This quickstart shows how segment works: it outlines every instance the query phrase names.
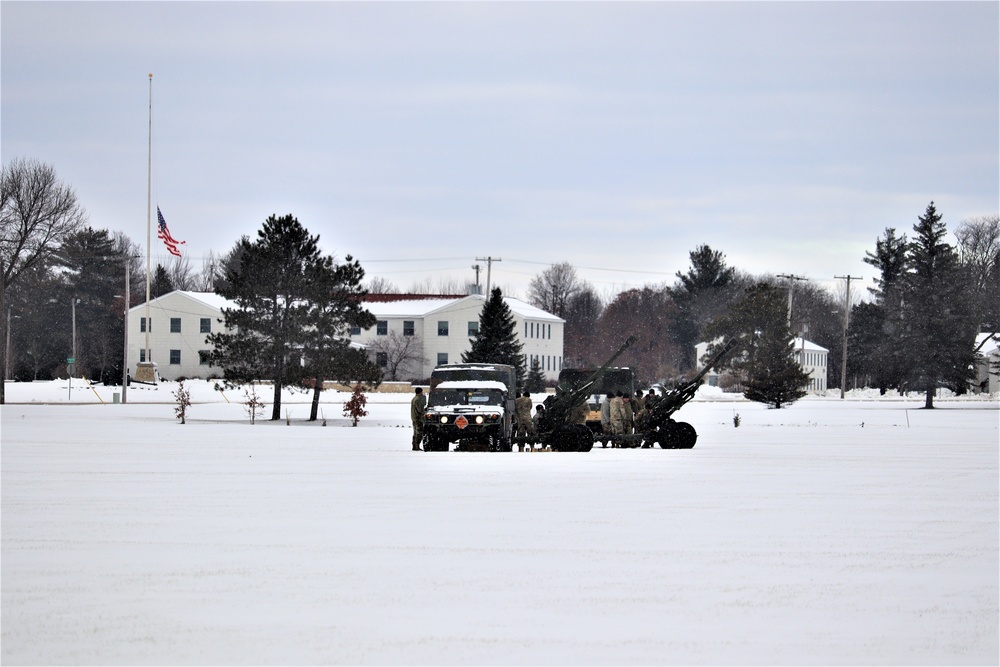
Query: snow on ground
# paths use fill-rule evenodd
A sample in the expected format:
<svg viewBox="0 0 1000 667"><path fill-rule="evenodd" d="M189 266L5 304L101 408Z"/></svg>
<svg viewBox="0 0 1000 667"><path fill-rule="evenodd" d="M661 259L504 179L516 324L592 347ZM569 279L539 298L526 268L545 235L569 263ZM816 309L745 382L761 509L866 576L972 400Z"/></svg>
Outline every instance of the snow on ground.
<svg viewBox="0 0 1000 667"><path fill-rule="evenodd" d="M7 404L0 409L2 484L2 655L3 664L722 664L998 664L998 652L998 416L998 398L938 401L939 410L921 411L922 397L859 401L809 397L781 411L709 392L677 414L697 427L700 443L690 451L600 449L587 453L411 453L407 394L369 396L369 415L354 429L340 411L347 394L323 394L328 427L307 422L309 395L287 394L292 421L250 423L237 391L220 392L195 381L186 426L173 417L173 383L128 389L128 405L113 404L113 388L72 388L72 406L65 382L7 384Z"/></svg>

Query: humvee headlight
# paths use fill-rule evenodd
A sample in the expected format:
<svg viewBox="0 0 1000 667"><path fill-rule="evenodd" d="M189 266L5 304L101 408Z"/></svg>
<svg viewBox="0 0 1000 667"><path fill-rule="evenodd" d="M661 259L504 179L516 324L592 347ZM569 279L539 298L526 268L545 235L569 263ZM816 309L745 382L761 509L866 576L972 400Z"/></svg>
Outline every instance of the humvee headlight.
<svg viewBox="0 0 1000 667"><path fill-rule="evenodd" d="M483 424L485 420L483 416L482 415L478 415L476 418L476 423L479 424Z"/></svg>
<svg viewBox="0 0 1000 667"><path fill-rule="evenodd" d="M448 417L446 416L441 416L440 419L440 423L445 424L449 423L448 422Z"/></svg>

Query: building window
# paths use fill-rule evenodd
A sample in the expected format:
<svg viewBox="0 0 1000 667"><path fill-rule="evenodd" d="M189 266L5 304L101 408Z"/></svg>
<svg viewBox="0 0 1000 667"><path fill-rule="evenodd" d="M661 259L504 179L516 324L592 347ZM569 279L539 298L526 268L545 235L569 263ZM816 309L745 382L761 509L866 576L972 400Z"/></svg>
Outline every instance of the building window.
<svg viewBox="0 0 1000 667"><path fill-rule="evenodd" d="M146 332L147 328L147 321L145 317L141 317L140 320L140 332ZM150 332L151 330L151 317L150 319Z"/></svg>
<svg viewBox="0 0 1000 667"><path fill-rule="evenodd" d="M438 321L437 327L438 335L441 336L449 336L449 321Z"/></svg>
<svg viewBox="0 0 1000 667"><path fill-rule="evenodd" d="M211 333L211 318L200 318L200 333Z"/></svg>
<svg viewBox="0 0 1000 667"><path fill-rule="evenodd" d="M526 321L524 324L524 338L527 338L528 336L528 324Z"/></svg>
<svg viewBox="0 0 1000 667"><path fill-rule="evenodd" d="M468 337L477 337L479 332L479 321L469 321L468 324Z"/></svg>
<svg viewBox="0 0 1000 667"><path fill-rule="evenodd" d="M176 318L171 317L170 320L170 333L181 333L181 318L178 317Z"/></svg>
<svg viewBox="0 0 1000 667"><path fill-rule="evenodd" d="M169 353L169 363L172 365L181 365L181 350L171 349Z"/></svg>
<svg viewBox="0 0 1000 667"><path fill-rule="evenodd" d="M530 337L533 338L535 337L535 324L531 322L530 327Z"/></svg>
<svg viewBox="0 0 1000 667"><path fill-rule="evenodd" d="M147 361L146 356L146 350L147 349L144 348L140 349L140 360L139 358L140 363L144 363ZM149 355L151 361L152 354L150 349L150 353Z"/></svg>
<svg viewBox="0 0 1000 667"><path fill-rule="evenodd" d="M353 336L360 336L361 332L361 330L360 326L351 326L350 329L350 335Z"/></svg>
<svg viewBox="0 0 1000 667"><path fill-rule="evenodd" d="M375 359L378 366L385 368L388 364L388 354L385 352L376 352Z"/></svg>
<svg viewBox="0 0 1000 667"><path fill-rule="evenodd" d="M388 324L386 320L378 320L376 327L376 334L380 336L385 336L388 332Z"/></svg>
<svg viewBox="0 0 1000 667"><path fill-rule="evenodd" d="M205 366L210 365L208 359L208 355L210 354L210 350L199 350L198 352L199 360L199 364Z"/></svg>
<svg viewBox="0 0 1000 667"><path fill-rule="evenodd" d="M448 364L448 353L437 353L437 365L439 366Z"/></svg>
<svg viewBox="0 0 1000 667"><path fill-rule="evenodd" d="M414 336L415 330L414 321L403 320L403 336Z"/></svg>

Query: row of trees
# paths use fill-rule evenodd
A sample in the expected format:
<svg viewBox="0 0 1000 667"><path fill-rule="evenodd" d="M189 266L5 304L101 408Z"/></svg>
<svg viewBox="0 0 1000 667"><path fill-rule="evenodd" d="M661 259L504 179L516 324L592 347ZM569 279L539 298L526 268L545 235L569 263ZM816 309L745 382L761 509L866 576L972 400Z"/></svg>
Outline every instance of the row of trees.
<svg viewBox="0 0 1000 667"><path fill-rule="evenodd" d="M144 299L142 249L124 235L90 228L72 190L57 180L51 166L18 159L3 168L0 222L0 310L5 342L14 328L13 359L6 359L6 345L0 345L3 368L19 379L43 379L65 374L67 351L76 348L77 371L93 377L120 377L127 272L132 305ZM830 359L841 358L846 300L808 283L785 283L771 276L752 276L727 265L724 254L705 245L690 252L690 268L676 274L676 282L626 290L606 300L567 263L557 263L531 280L528 301L566 319L564 359L571 366L598 366L632 333L640 339L618 362L636 367L645 382L683 377L695 368L694 343L735 332L750 336L768 328L750 317L770 312L785 323L781 339L806 330L806 337L830 350ZM371 326L371 316L357 308L366 291L361 266L349 257L341 264L317 251L317 241L292 216L268 219L254 242L245 236L224 256L211 255L197 274L184 259L155 269L151 290L154 297L175 289L214 290L239 304L239 312L227 313L227 324L246 334L242 339L217 337L214 361L235 378L276 377L276 392L286 383L322 386L321 380L347 374L375 379L376 373L338 337L350 325ZM964 221L956 230L957 248L945 243L946 229L932 202L915 227L913 241L889 228L864 259L881 272L868 300L851 306L848 375L857 384L894 388L965 387L973 355L972 339L978 329L996 331L1000 316L1000 235L997 216ZM540 386L541 369L527 369L511 346L501 316L503 352L485 319L472 356L481 356L480 347L515 362L524 381ZM842 386L839 364L830 364L829 386ZM498 316L492 293L483 314L492 323ZM734 361L733 370L749 388L749 369ZM76 312L76 340L72 340L71 315ZM266 346L262 341L265 329L274 334ZM794 295L790 322L786 302Z"/></svg>
<svg viewBox="0 0 1000 667"><path fill-rule="evenodd" d="M877 241L875 251L866 254L865 261L880 271L876 287L870 289L874 300L853 307L850 334L851 365L868 386L926 391L926 407L932 407L934 390L941 385L962 393L973 378L972 370L977 359L976 335L982 331L997 334L1000 314L1000 228L996 217L967 221L958 229L959 249L944 241L948 230L932 201L914 227L912 242L889 227Z"/></svg>
<svg viewBox="0 0 1000 667"><path fill-rule="evenodd" d="M845 297L808 283L742 273L726 264L724 254L704 244L690 253L690 269L677 273L675 283L627 290L605 303L590 284L578 278L570 263L557 263L531 280L528 301L565 319L565 360L575 367L595 366L612 353L626 337L634 332L640 339L618 362L637 368L642 381L668 380L689 374L697 364L693 351L696 342L738 336L743 342L743 354L732 355L728 368L750 394L758 392L761 367L793 388L805 381L791 361L791 341L796 333L830 350L830 361L842 358L846 309L850 307L847 378L841 378L840 364L831 363L828 369L829 386L872 386L927 391L927 406L931 406L934 387L946 386L963 393L971 380L976 355L975 340L979 331L998 332L1000 315L1000 218L993 216L965 220L956 230L957 248L945 242L947 230L932 201L917 222L912 242L889 228L864 260L881 271L868 301L848 304Z"/></svg>

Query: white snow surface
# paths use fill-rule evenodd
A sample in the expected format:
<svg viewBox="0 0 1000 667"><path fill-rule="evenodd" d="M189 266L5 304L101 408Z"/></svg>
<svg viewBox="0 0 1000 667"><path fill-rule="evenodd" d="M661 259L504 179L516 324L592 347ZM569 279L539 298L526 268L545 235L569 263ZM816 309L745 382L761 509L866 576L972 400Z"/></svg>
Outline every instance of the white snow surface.
<svg viewBox="0 0 1000 667"><path fill-rule="evenodd" d="M2 660L3 664L998 664L998 397L938 400L936 410L921 410L922 397L806 398L780 411L707 390L676 415L696 426L700 436L693 451L595 449L588 453L420 453L410 451L409 394L372 394L357 429L340 413L348 394L323 393L326 424L307 422L310 394L287 392L284 403L292 420L250 422L238 391L216 392L208 382L188 382L194 402L183 425L174 417L174 383L128 389L128 405L113 404L111 387L86 388L75 380L70 406L66 381L6 385L8 404L0 408L2 443Z"/></svg>

